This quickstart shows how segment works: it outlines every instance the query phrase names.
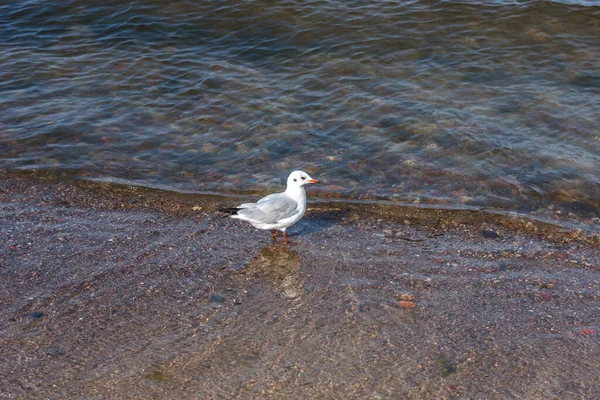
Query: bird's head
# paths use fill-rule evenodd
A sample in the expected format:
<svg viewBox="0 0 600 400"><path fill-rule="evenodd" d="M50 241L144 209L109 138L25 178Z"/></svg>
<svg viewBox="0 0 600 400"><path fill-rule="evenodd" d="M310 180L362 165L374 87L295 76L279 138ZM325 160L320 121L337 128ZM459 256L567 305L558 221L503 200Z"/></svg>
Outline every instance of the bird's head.
<svg viewBox="0 0 600 400"><path fill-rule="evenodd" d="M299 187L304 185L308 183L319 183L319 181L310 177L306 172L300 171L293 171L289 176L287 181L287 185L290 186L297 186Z"/></svg>

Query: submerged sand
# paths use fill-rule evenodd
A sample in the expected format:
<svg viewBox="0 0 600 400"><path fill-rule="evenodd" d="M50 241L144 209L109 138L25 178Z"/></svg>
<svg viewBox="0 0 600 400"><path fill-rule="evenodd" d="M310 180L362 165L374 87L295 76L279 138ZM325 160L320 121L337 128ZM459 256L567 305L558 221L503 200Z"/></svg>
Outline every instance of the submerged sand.
<svg viewBox="0 0 600 400"><path fill-rule="evenodd" d="M289 399L410 398L418 399L473 398L565 399L600 398L600 254L597 237L538 223L483 213L338 203L312 202L305 218L290 231L291 246L271 242L270 234L221 216L216 210L220 205L236 203L236 199L185 195L111 185L4 173L0 175L0 398L110 399L267 398Z"/></svg>

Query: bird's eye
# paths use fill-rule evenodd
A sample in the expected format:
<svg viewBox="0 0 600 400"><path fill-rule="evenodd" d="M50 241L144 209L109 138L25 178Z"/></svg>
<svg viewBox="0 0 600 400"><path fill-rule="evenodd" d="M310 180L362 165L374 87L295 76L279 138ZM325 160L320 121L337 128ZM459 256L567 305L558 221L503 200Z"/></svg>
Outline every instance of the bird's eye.
<svg viewBox="0 0 600 400"><path fill-rule="evenodd" d="M301 179L304 180L307 178L304 176L302 176Z"/></svg>
<svg viewBox="0 0 600 400"><path fill-rule="evenodd" d="M294 180L293 178L294 182L297 182L297 179L294 178Z"/></svg>

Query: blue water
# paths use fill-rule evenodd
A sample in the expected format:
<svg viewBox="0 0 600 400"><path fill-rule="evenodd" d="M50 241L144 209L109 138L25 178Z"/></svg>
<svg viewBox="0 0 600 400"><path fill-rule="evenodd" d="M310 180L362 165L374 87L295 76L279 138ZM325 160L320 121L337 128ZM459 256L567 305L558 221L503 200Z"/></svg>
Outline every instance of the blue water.
<svg viewBox="0 0 600 400"><path fill-rule="evenodd" d="M170 1L106 2L98 6L79 1L42 1L10 2L0 7L0 168L57 171L81 177L186 191L263 194L280 188L290 170L303 169L326 183L311 190L311 197L391 200L403 203L513 211L549 218L569 219L598 227L600 208L600 7L599 1L416 1L397 2L381 1L244 1Z"/></svg>

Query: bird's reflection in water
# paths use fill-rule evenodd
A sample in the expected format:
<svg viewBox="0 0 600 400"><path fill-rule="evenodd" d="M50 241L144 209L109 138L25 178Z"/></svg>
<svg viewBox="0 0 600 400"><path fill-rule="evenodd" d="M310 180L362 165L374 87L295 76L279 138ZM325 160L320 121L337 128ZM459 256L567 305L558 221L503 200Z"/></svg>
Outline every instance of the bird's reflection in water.
<svg viewBox="0 0 600 400"><path fill-rule="evenodd" d="M289 249L288 245L277 245L275 244L264 248L244 267L243 273L251 277L257 277L266 278L274 286L276 290L282 292L287 298L295 298L299 296L303 293L303 281L299 274L302 262L299 253Z"/></svg>

